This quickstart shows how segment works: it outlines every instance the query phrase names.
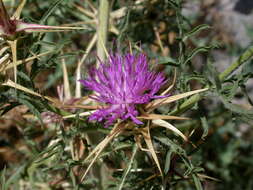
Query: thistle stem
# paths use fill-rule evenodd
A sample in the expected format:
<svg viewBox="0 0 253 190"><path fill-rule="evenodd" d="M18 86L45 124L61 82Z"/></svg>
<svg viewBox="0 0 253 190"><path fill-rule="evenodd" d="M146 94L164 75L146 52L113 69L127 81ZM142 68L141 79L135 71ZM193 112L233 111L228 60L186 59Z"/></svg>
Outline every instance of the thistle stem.
<svg viewBox="0 0 253 190"><path fill-rule="evenodd" d="M14 71L14 80L16 84L17 80L17 40L13 40L15 41L8 41L9 44L11 48L12 55L12 59Z"/></svg>
<svg viewBox="0 0 253 190"><path fill-rule="evenodd" d="M106 57L106 49L105 49L107 42L108 27L110 11L109 0L100 0L99 3L98 17L97 34L97 55L99 59L97 61L97 67L100 63L100 61L105 61ZM97 189L101 190L103 189L107 179L107 174L105 170L105 166L104 165L94 164L92 172L93 176L97 178L99 180ZM91 145L96 145L101 141L103 136L98 134L99 133L89 133L87 136L89 141Z"/></svg>
<svg viewBox="0 0 253 190"><path fill-rule="evenodd" d="M109 2L108 0L100 0L99 8L98 13L98 18L97 35L98 38L97 43L97 55L100 60L100 61L104 61L106 57L106 52L105 48L107 43L108 25L109 21L109 13L110 9ZM97 62L97 65L99 65L99 59Z"/></svg>
<svg viewBox="0 0 253 190"><path fill-rule="evenodd" d="M223 81L232 73L240 66L247 61L253 56L253 46L252 46L248 48L237 60L224 71L219 75L219 79L222 81Z"/></svg>

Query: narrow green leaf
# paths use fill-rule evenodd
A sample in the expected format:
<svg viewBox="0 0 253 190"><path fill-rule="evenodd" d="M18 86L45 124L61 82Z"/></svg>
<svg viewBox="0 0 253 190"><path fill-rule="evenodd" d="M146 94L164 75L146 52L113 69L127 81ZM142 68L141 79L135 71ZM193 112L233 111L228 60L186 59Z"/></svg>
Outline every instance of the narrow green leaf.
<svg viewBox="0 0 253 190"><path fill-rule="evenodd" d="M173 153L171 149L170 148L167 152L165 162L164 170L165 176L167 174L170 168L171 158L172 153Z"/></svg>
<svg viewBox="0 0 253 190"><path fill-rule="evenodd" d="M0 180L1 188L3 190L7 190L6 185L6 176L5 178L6 174L6 166L4 166L4 168L1 172Z"/></svg>
<svg viewBox="0 0 253 190"><path fill-rule="evenodd" d="M184 42L189 38L194 35L203 30L211 28L210 27L210 26L206 24L201 24L203 25L199 25L197 26L189 32L184 35L183 40Z"/></svg>
<svg viewBox="0 0 253 190"><path fill-rule="evenodd" d="M158 64L168 65L175 66L179 66L179 62L178 64L177 61L170 57L166 56L167 57L160 57L158 61Z"/></svg>
<svg viewBox="0 0 253 190"><path fill-rule="evenodd" d="M42 25L52 13L63 0L55 0L52 4L51 6L43 16L40 22Z"/></svg>
<svg viewBox="0 0 253 190"><path fill-rule="evenodd" d="M52 152L51 153L46 155L46 156L39 159L34 162L37 166L38 165L45 163L43 162L45 161L56 154L59 153L59 150L56 150Z"/></svg>
<svg viewBox="0 0 253 190"><path fill-rule="evenodd" d="M24 171L27 165L26 164L22 166L17 169L16 171L6 182L5 188L8 189L9 189L10 185L12 184L19 183L16 181L18 181L21 176L21 175Z"/></svg>
<svg viewBox="0 0 253 190"><path fill-rule="evenodd" d="M30 77L23 72L22 71L18 71L17 74L21 79L27 82L31 82L31 81Z"/></svg>
<svg viewBox="0 0 253 190"><path fill-rule="evenodd" d="M189 62L195 55L201 52L207 52L214 48L216 46L200 46L202 47L198 47L193 50L188 54L187 58L184 63L185 64Z"/></svg>
<svg viewBox="0 0 253 190"><path fill-rule="evenodd" d="M209 75L211 82L212 83L217 87L215 88L219 91L220 90L222 85L221 86L221 82L219 78L218 72L211 61L209 60L208 59L207 69L207 73L206 73L208 77Z"/></svg>
<svg viewBox="0 0 253 190"><path fill-rule="evenodd" d="M192 175L195 186L197 190L203 190L203 188L199 179L197 175L195 174Z"/></svg>
<svg viewBox="0 0 253 190"><path fill-rule="evenodd" d="M202 117L200 118L203 130L203 135L202 133L201 139L203 139L208 135L209 127L206 117Z"/></svg>
<svg viewBox="0 0 253 190"><path fill-rule="evenodd" d="M170 147L171 151L177 153L175 154L179 154L186 155L186 154L185 150L178 145L169 138L160 132L155 132L154 134L153 132L153 137L156 141L157 140L163 144Z"/></svg>
<svg viewBox="0 0 253 190"><path fill-rule="evenodd" d="M132 153L132 155L130 160L128 164L126 169L124 171L120 185L119 184L118 190L122 190L122 189L124 186L125 181L127 176L130 171L130 169L131 169L134 162L134 159L136 155L138 148L136 144L133 146Z"/></svg>
<svg viewBox="0 0 253 190"><path fill-rule="evenodd" d="M24 105L26 105L29 109L40 121L42 124L42 120L39 110L35 107L37 106L35 106L29 101L23 97L20 97L16 100L19 102Z"/></svg>
<svg viewBox="0 0 253 190"><path fill-rule="evenodd" d="M52 151L57 147L61 145L60 142L56 142L56 143L48 147L37 155L35 159L40 158L45 154L51 152Z"/></svg>

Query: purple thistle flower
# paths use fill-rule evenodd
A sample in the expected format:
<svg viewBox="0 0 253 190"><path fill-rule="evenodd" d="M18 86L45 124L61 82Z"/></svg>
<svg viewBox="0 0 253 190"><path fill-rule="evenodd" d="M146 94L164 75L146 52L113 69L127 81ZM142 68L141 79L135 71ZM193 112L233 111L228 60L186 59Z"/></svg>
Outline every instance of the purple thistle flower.
<svg viewBox="0 0 253 190"><path fill-rule="evenodd" d="M106 126L110 125L117 119L125 120L129 118L136 124L144 124L137 119L138 113L136 106L140 104L144 104L149 102L153 99L167 97L165 96L157 96L155 95L161 87L166 81L162 73L157 73L149 69L146 56L143 54L136 56L129 54L122 56L117 54L115 55L110 55L108 61L101 63L99 67L90 69L88 78L80 81L85 87L96 92L91 98L107 105L105 108L102 108L92 114L89 118L89 120L106 121Z"/></svg>

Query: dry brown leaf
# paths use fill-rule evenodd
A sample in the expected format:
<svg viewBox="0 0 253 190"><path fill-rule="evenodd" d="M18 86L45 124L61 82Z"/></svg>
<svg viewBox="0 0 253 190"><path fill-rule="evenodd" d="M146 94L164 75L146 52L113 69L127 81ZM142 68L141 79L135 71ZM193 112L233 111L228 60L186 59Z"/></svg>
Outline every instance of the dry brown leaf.
<svg viewBox="0 0 253 190"><path fill-rule="evenodd" d="M141 132L146 143L150 153L151 153L152 156L158 168L160 173L161 173L161 176L163 176L163 175L160 165L159 161L154 149L151 138L150 133L150 129L149 125L146 127L141 129Z"/></svg>
<svg viewBox="0 0 253 190"><path fill-rule="evenodd" d="M146 115L145 115L137 117L137 119L148 119L146 120L161 119L176 120L186 120L191 119L186 117L171 116L167 115L155 114L148 114Z"/></svg>
<svg viewBox="0 0 253 190"><path fill-rule="evenodd" d="M176 67L174 70L174 74L172 84L161 94L162 96L165 95L174 87L176 80L177 73L176 72Z"/></svg>
<svg viewBox="0 0 253 190"><path fill-rule="evenodd" d="M188 139L184 134L171 124L163 120L159 119L154 119L156 120L152 120L152 123L158 126L164 127L174 132L180 136L186 141L188 141Z"/></svg>
<svg viewBox="0 0 253 190"><path fill-rule="evenodd" d="M63 119L75 118L77 115L82 116L88 116L95 112L97 110L93 111L90 111L84 112L77 114L73 114L65 116L63 116Z"/></svg>
<svg viewBox="0 0 253 190"><path fill-rule="evenodd" d="M156 108L159 106L173 102L186 97L202 92L208 90L208 88L203 88L205 89L196 90L180 94L168 97L162 99L158 99L153 101L146 105L146 109L150 111L151 110L155 109Z"/></svg>
<svg viewBox="0 0 253 190"><path fill-rule="evenodd" d="M49 54L53 52L54 51L46 51L46 52L36 55L35 55L31 57L29 57L23 60L18 60L16 63L17 66L21 64L26 63L35 59L39 59L38 58ZM15 64L11 63L4 69L6 70L11 68L15 66L13 65Z"/></svg>
<svg viewBox="0 0 253 190"><path fill-rule="evenodd" d="M43 96L38 93L35 92L25 87L14 82L9 79L9 80L1 85L6 86L12 87L16 89L20 90L29 94L33 94L32 95L47 99L48 100L51 102L54 102L53 98L47 96Z"/></svg>
<svg viewBox="0 0 253 190"><path fill-rule="evenodd" d="M96 147L88 156L85 160L86 161L88 161L91 157L95 156L94 157L89 165L86 170L81 179L81 181L83 181L87 174L89 170L97 159L100 154L112 139L118 135L124 130L124 126L121 124L117 124L119 125L115 125L115 126L111 131L109 135L107 135L105 139L99 143Z"/></svg>
<svg viewBox="0 0 253 190"><path fill-rule="evenodd" d="M12 17L12 19L16 20L20 19L20 16L25 4L26 4L26 0L21 0L21 1L16 10Z"/></svg>

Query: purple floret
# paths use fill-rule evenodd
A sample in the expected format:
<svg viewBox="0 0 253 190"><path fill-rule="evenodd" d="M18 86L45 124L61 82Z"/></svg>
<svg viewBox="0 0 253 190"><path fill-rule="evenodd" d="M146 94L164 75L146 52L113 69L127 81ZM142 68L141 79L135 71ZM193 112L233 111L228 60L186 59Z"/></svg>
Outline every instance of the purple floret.
<svg viewBox="0 0 253 190"><path fill-rule="evenodd" d="M122 56L118 54L114 55L110 55L108 61L100 64L98 68L92 68L89 72L89 76L84 80L79 80L83 85L90 90L96 91L94 96L90 97L99 102L106 104L106 108L99 109L89 117L90 120L105 121L107 126L112 124L118 119L125 120L129 118L136 124L142 124L142 122L137 119L138 113L136 106L139 104L144 104L149 102L153 99L165 97L155 95L161 87L166 81L162 73L157 73L149 69L147 59L145 55L141 54L137 56L129 54Z"/></svg>

